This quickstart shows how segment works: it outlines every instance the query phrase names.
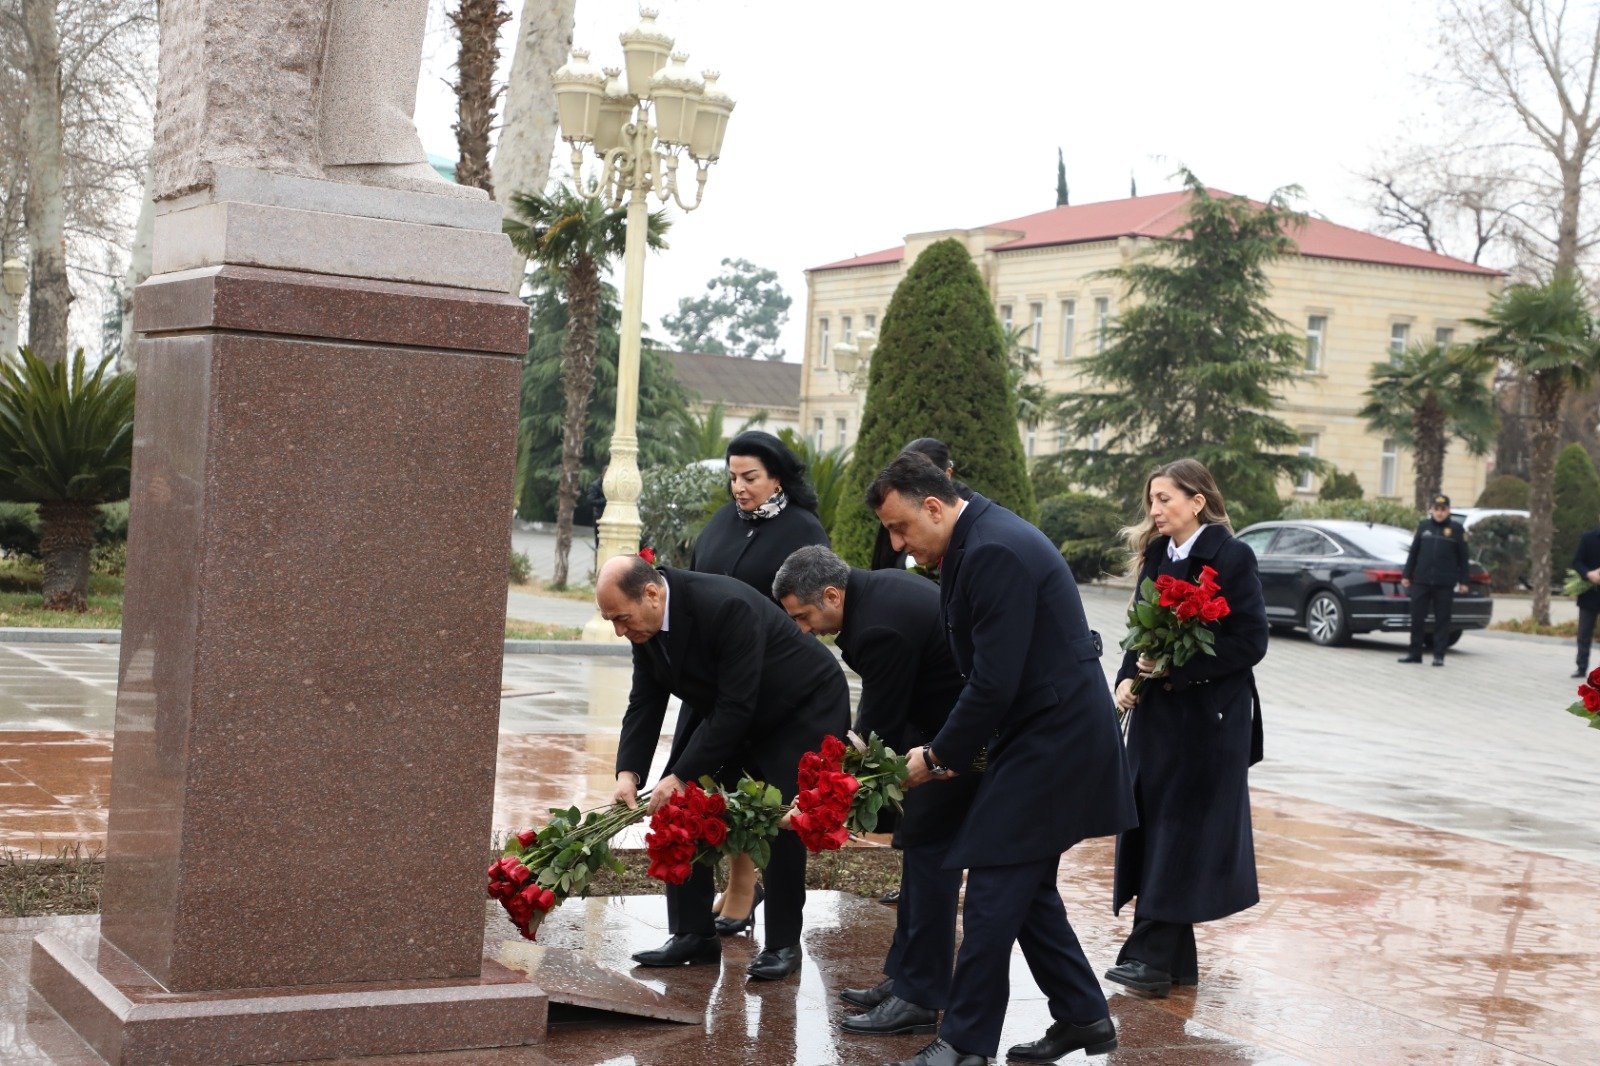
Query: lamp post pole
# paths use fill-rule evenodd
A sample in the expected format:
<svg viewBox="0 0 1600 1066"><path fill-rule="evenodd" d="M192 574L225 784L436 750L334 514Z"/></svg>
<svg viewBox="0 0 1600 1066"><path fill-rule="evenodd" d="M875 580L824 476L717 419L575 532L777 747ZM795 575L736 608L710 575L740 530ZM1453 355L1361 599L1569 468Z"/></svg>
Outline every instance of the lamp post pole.
<svg viewBox="0 0 1600 1066"><path fill-rule="evenodd" d="M685 69L686 54L672 52L674 42L654 26L655 10L641 7L641 24L620 36L625 58L625 68L594 69L585 50L578 49L554 77L562 136L572 147L572 168L577 194L606 201L614 211L626 205L623 299L614 427L603 485L607 503L599 523L597 566L612 557L638 553L641 527L638 502L643 487L638 465L637 419L644 269L651 193L689 213L700 205L710 165L717 161L734 101L716 87L717 72L705 71L702 80ZM693 200L686 203L678 182L679 158L685 150L696 167ZM585 640L616 641L614 628L596 613L583 630ZM583 170L585 146L592 147L601 164L598 176L586 181Z"/></svg>

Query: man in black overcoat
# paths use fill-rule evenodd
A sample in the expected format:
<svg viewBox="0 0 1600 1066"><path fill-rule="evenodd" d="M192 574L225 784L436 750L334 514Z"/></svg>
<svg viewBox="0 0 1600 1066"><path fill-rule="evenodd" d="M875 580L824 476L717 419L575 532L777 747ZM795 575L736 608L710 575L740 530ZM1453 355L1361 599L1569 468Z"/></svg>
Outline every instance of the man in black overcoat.
<svg viewBox="0 0 1600 1066"><path fill-rule="evenodd" d="M1597 618L1600 613L1600 528L1594 528L1583 533L1576 547L1571 568L1589 582L1591 586L1576 597L1579 613L1577 637L1577 650L1575 678L1585 678L1588 673L1591 646Z"/></svg>
<svg viewBox="0 0 1600 1066"><path fill-rule="evenodd" d="M773 594L802 630L820 635L834 634L845 663L863 679L855 729L863 738L875 732L899 754L930 741L941 729L964 686L945 637L936 584L902 569L870 571L852 568L827 548L812 546L793 552L775 575ZM883 969L888 979L871 989L846 989L842 998L867 1012L845 1018L843 1026L847 1031L877 1035L934 1030L938 1011L949 1006L961 868L945 869L945 860L977 787L978 775L963 775L940 787L916 789L907 795L893 842L902 850L902 880L894 938Z"/></svg>
<svg viewBox="0 0 1600 1066"><path fill-rule="evenodd" d="M633 555L607 560L598 576L595 595L601 615L633 644L633 680L616 759L617 800L633 807L657 746L669 697L678 696L684 703L663 774L649 796L652 813L686 783L706 775L745 774L778 787L787 801L795 797L800 756L819 748L825 735L844 736L849 718L848 687L841 669L827 649L801 632L774 602L737 579L664 567L657 571ZM783 831L774 842L766 876L766 943L746 972L758 979L781 979L799 970L806 853L797 835ZM714 887L711 869L697 863L686 884L666 887L670 939L660 948L632 956L643 966L666 966L718 962L721 952L712 910Z"/></svg>
<svg viewBox="0 0 1600 1066"><path fill-rule="evenodd" d="M1429 515L1419 523L1402 572L1402 587L1410 592L1410 644L1407 655L1398 660L1404 663L1421 663L1427 623L1430 610L1434 616L1433 647L1433 666L1444 666L1455 592L1466 593L1470 572L1470 565L1464 525L1452 517L1449 496L1437 494L1432 497Z"/></svg>
<svg viewBox="0 0 1600 1066"><path fill-rule="evenodd" d="M1105 997L1067 919L1056 882L1061 854L1083 838L1116 834L1137 822L1112 696L1099 664L1101 640L1089 630L1074 579L1059 551L1037 528L977 493L963 502L944 473L916 453L901 453L869 486L866 499L896 543L924 565L941 565L941 608L953 656L965 683L953 710L932 742L910 753L910 787L937 789L970 770L977 754L987 746L987 769L945 865L968 870L964 935L939 1039L899 1066L980 1066L996 1053L1009 993L1008 968L1013 943L1020 943L1034 978L1047 997L1054 1022L1042 1039L1008 1049L1009 1058L1050 1062L1078 1049L1101 1055L1117 1045Z"/></svg>

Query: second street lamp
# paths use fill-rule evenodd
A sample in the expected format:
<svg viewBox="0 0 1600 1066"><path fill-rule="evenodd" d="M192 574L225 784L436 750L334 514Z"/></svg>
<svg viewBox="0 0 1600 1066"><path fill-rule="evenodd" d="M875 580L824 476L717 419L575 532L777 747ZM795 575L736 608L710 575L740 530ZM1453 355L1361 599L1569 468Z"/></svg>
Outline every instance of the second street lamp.
<svg viewBox="0 0 1600 1066"><path fill-rule="evenodd" d="M685 54L672 52L674 41L655 26L656 11L642 7L640 25L620 35L624 53L624 67L594 68L587 52L577 48L554 78L562 137L571 145L574 182L579 195L605 201L613 210L626 205L623 296L614 428L603 488L608 502L600 522L596 567L609 558L638 552L641 524L637 503L643 487L638 465L637 411L644 265L650 194L689 213L700 205L710 165L718 160L734 100L716 87L717 72L707 70L701 79L688 72ZM686 203L678 179L681 156L686 152L696 168L693 198ZM614 629L596 614L584 628L585 640L614 640ZM585 148L592 148L601 165L592 179L584 176Z"/></svg>

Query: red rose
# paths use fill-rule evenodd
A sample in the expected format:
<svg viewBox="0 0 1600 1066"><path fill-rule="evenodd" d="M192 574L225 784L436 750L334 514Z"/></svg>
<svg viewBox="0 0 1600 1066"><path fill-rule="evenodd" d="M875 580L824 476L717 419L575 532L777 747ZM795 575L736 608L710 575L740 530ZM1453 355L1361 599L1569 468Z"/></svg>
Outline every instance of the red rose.
<svg viewBox="0 0 1600 1066"><path fill-rule="evenodd" d="M530 869L518 862L507 871L508 878L519 885L529 880L532 875Z"/></svg>
<svg viewBox="0 0 1600 1066"><path fill-rule="evenodd" d="M1592 713L1600 710L1600 690L1587 684L1579 685L1578 693L1584 704L1586 710Z"/></svg>
<svg viewBox="0 0 1600 1066"><path fill-rule="evenodd" d="M703 824L702 837L709 846L718 847L725 841L727 834L727 824L719 818L705 820Z"/></svg>
<svg viewBox="0 0 1600 1066"><path fill-rule="evenodd" d="M1213 568L1209 566L1203 566L1200 575L1199 586L1209 592L1214 592L1220 587L1215 580L1217 576L1217 571Z"/></svg>
<svg viewBox="0 0 1600 1066"><path fill-rule="evenodd" d="M1210 623L1218 621L1229 614L1229 607L1225 599L1219 598L1214 598L1205 603L1200 609L1200 616L1203 622Z"/></svg>
<svg viewBox="0 0 1600 1066"><path fill-rule="evenodd" d="M1194 599L1187 598L1176 604L1174 609L1176 617L1181 621L1186 621L1196 616L1200 612L1200 607Z"/></svg>
<svg viewBox="0 0 1600 1066"><path fill-rule="evenodd" d="M649 564L653 565L656 561L656 554L652 547L646 546L640 548L638 553L639 557Z"/></svg>
<svg viewBox="0 0 1600 1066"><path fill-rule="evenodd" d="M832 766L837 767L841 764L845 749L843 742L837 737L830 735L823 739L820 750L821 757Z"/></svg>
<svg viewBox="0 0 1600 1066"><path fill-rule="evenodd" d="M1587 682L1591 687L1600 688L1600 667L1598 667L1589 673Z"/></svg>
<svg viewBox="0 0 1600 1066"><path fill-rule="evenodd" d="M1161 590L1158 602L1159 606L1170 608L1175 607L1184 601L1184 583L1174 581Z"/></svg>
<svg viewBox="0 0 1600 1066"><path fill-rule="evenodd" d="M1160 575L1155 578L1154 582L1155 588L1161 591L1165 591L1170 588L1176 583L1178 579L1171 575Z"/></svg>
<svg viewBox="0 0 1600 1066"><path fill-rule="evenodd" d="M516 837L520 844L525 848L531 846L537 838L537 831L530 828L517 833Z"/></svg>

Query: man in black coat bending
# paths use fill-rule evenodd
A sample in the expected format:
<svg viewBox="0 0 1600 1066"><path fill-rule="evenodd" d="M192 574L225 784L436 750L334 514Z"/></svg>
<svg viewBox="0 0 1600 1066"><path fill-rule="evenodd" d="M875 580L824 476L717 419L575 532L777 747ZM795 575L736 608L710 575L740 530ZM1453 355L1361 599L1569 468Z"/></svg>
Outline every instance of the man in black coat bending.
<svg viewBox="0 0 1600 1066"><path fill-rule="evenodd" d="M1116 1048L1116 1035L1104 995L1067 919L1056 881L1062 853L1084 838L1114 834L1137 824L1130 781L1109 686L1099 664L1101 641L1088 627L1076 585L1060 552L1036 527L978 494L963 502L944 473L919 454L902 453L869 485L866 498L898 548L906 550L921 564L941 566L940 596L945 629L965 686L933 742L909 753L911 788L936 789L971 771L974 758L987 745L987 767L945 866L968 869L963 941L939 1038L901 1066L980 1066L996 1053L1009 993L1008 968L1013 944L1020 942L1033 977L1048 998L1053 1023L1041 1039L1008 1049L1010 1059L1052 1061L1078 1049L1099 1055Z"/></svg>
<svg viewBox="0 0 1600 1066"><path fill-rule="evenodd" d="M1403 663L1421 663L1428 615L1431 609L1434 617L1433 646L1433 666L1444 666L1455 592L1467 592L1470 566L1464 526L1452 517L1448 495L1437 494L1432 497L1429 515L1419 523L1402 572L1402 587L1409 590L1411 623L1409 651L1399 661Z"/></svg>
<svg viewBox="0 0 1600 1066"><path fill-rule="evenodd" d="M826 547L802 547L789 556L775 576L772 593L802 630L820 635L833 634L845 662L863 679L855 730L863 738L874 732L901 754L935 737L964 686L945 638L935 583L901 570L854 570ZM972 800L979 776L965 774L949 783L908 793L893 843L902 850L903 872L894 939L883 968L888 979L871 989L846 989L842 998L867 1012L845 1018L846 1031L876 1035L933 1031L938 1010L948 1008L961 870L944 868L950 846Z"/></svg>
<svg viewBox="0 0 1600 1066"><path fill-rule="evenodd" d="M618 747L616 800L633 807L658 743L669 696L680 696L683 706L663 773L648 800L652 813L685 784L704 776L747 775L777 787L787 802L796 795L799 759L829 735L842 737L849 723L848 685L836 661L825 648L802 633L771 600L737 579L668 568L654 569L634 555L607 560L597 578L595 595L600 614L633 644L633 680ZM752 978L773 980L789 976L799 969L806 854L797 835L782 831L775 840L766 874L766 943L747 971ZM666 887L670 939L660 948L633 955L645 967L719 962L721 951L714 924L712 871L697 863L686 884Z"/></svg>

